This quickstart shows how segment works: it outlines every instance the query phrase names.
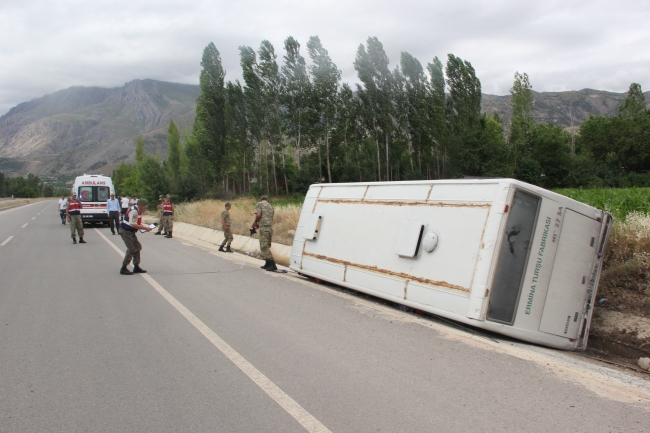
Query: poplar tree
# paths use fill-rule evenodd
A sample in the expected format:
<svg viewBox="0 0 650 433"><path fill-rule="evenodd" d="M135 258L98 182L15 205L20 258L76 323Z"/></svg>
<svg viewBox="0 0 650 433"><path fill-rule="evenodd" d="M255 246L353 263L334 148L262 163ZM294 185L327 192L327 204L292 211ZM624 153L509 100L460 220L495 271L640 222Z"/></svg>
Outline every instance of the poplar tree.
<svg viewBox="0 0 650 433"><path fill-rule="evenodd" d="M284 77L285 86L285 90L283 102L287 110L288 128L288 132L293 138L296 148L296 159L298 170L301 170L301 161L302 138L305 121L304 120L304 113L307 108L308 102L308 94L310 90L310 83L305 60L300 53L300 45L297 40L290 36L284 42L285 49L284 64L281 69Z"/></svg>
<svg viewBox="0 0 650 433"><path fill-rule="evenodd" d="M142 135L138 135L136 143L135 156L137 164L138 163L140 163L143 159L145 155L144 142Z"/></svg>
<svg viewBox="0 0 650 433"><path fill-rule="evenodd" d="M435 156L435 163L434 176L432 176L427 166L427 178L442 178L447 177L446 167L447 153L447 146L449 135L446 113L445 77L442 63L436 56L432 63L428 63L427 68L430 78L428 85L429 100L428 111L428 132L433 145L432 152Z"/></svg>
<svg viewBox="0 0 650 433"><path fill-rule="evenodd" d="M307 44L308 52L313 64L309 68L312 76L314 101L315 107L320 116L321 131L323 132L326 152L326 157L328 180L331 184L332 180L330 154L330 135L337 108L337 96L341 73L331 59L327 51L323 46L318 36L311 36Z"/></svg>
<svg viewBox="0 0 650 433"><path fill-rule="evenodd" d="M167 161L174 188L180 176L180 162L181 158L180 143L180 135L177 127L173 120L170 120L167 138L168 147L167 154Z"/></svg>
<svg viewBox="0 0 650 433"><path fill-rule="evenodd" d="M200 92L197 99L196 114L193 132L194 138L199 149L205 160L205 167L212 183L220 179L225 149L226 132L225 127L225 105L224 84L225 72L221 64L220 53L211 41L204 49L201 63L202 69L199 80L200 86Z"/></svg>

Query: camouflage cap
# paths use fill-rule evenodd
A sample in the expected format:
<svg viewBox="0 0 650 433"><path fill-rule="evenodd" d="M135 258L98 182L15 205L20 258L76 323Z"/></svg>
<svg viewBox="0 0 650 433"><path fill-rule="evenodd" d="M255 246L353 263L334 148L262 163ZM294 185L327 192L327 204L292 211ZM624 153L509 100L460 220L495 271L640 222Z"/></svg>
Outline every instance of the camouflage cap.
<svg viewBox="0 0 650 433"><path fill-rule="evenodd" d="M262 201L267 200L268 202L268 196L264 195L261 197L261 198Z"/></svg>
<svg viewBox="0 0 650 433"><path fill-rule="evenodd" d="M167 198L171 198L171 194L167 194L166 196Z"/></svg>
<svg viewBox="0 0 650 433"><path fill-rule="evenodd" d="M230 202L226 202L224 206L227 207L231 207L231 203Z"/></svg>
<svg viewBox="0 0 650 433"><path fill-rule="evenodd" d="M139 206L146 206L148 205L148 201L146 199L142 198L140 199L138 199L137 204Z"/></svg>
<svg viewBox="0 0 650 433"><path fill-rule="evenodd" d="M161 199L165 197L163 196L165 195L161 194L159 195L159 199Z"/></svg>

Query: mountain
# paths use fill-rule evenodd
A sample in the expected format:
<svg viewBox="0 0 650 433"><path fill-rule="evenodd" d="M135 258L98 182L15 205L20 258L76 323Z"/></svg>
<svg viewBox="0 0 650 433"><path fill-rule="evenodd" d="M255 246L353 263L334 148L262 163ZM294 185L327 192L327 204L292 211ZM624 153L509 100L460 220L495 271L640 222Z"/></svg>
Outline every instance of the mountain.
<svg viewBox="0 0 650 433"><path fill-rule="evenodd" d="M577 91L555 92L533 92L533 116L536 123L550 123L561 126L574 131L591 115L604 115L615 116L618 112L618 106L624 102L628 93L617 93L587 89ZM498 113L501 117L505 126L509 125L511 114L511 95L501 96L482 94L482 112L489 114ZM650 104L650 92L645 92L646 101Z"/></svg>
<svg viewBox="0 0 650 433"><path fill-rule="evenodd" d="M0 118L0 170L9 175L23 175L29 172L46 177L90 171L106 165L134 159L135 142L138 135L143 135L147 152L154 154L158 150L165 156L167 128L171 118L181 129L193 122L195 111L195 101L199 93L199 86L148 80L133 80L119 88L73 87L18 105Z"/></svg>
<svg viewBox="0 0 650 433"><path fill-rule="evenodd" d="M96 171L110 174L120 161L134 161L136 136L143 135L147 152L152 154L159 150L165 158L167 129L170 118L182 129L193 122L199 89L198 85L186 85L145 79L132 81L119 88L73 87L18 105L0 118L0 170L10 176L24 175L30 172L45 178L70 177L84 171ZM534 92L534 121L559 125L575 131L589 115L616 115L618 107L625 99L626 94L586 89L578 91L556 92ZM510 97L484 94L482 100L482 111L489 114L498 113L507 127L511 116ZM650 102L650 92L646 92L646 100Z"/></svg>

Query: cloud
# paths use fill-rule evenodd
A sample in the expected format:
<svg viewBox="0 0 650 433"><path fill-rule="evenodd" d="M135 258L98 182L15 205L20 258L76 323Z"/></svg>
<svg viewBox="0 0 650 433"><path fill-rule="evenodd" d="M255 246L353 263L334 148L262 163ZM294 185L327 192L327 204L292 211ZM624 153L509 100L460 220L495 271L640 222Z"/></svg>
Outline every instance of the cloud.
<svg viewBox="0 0 650 433"><path fill-rule="evenodd" d="M507 94L515 71L528 72L535 91L576 90L590 88L622 92L634 81L648 89L650 72L650 4L646 1L563 1L525 2L515 0L475 1L362 1L354 0L321 2L309 1L209 1L73 0L2 0L0 8L0 114L19 103L74 85L116 87L138 77L197 84L202 50L212 40L220 51L228 79L241 78L238 46L247 45L257 48L264 38L272 41L281 62L283 41L289 35L296 37L304 46L309 36L317 34L342 72L344 81L357 82L353 64L357 47L369 36L377 36L384 45L393 67L398 64L401 51L408 51L425 64L437 56L444 62L448 52L473 63L486 93Z"/></svg>

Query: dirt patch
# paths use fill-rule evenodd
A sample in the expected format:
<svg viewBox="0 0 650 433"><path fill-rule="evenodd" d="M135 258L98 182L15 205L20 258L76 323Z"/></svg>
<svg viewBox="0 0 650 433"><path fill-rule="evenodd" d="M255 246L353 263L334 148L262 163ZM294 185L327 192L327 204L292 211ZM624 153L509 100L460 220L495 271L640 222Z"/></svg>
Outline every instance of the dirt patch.
<svg viewBox="0 0 650 433"><path fill-rule="evenodd" d="M592 325L589 337L589 344L586 354L630 366L635 368L639 357L650 357L650 318L638 316L634 314L602 309L597 309L592 320Z"/></svg>

